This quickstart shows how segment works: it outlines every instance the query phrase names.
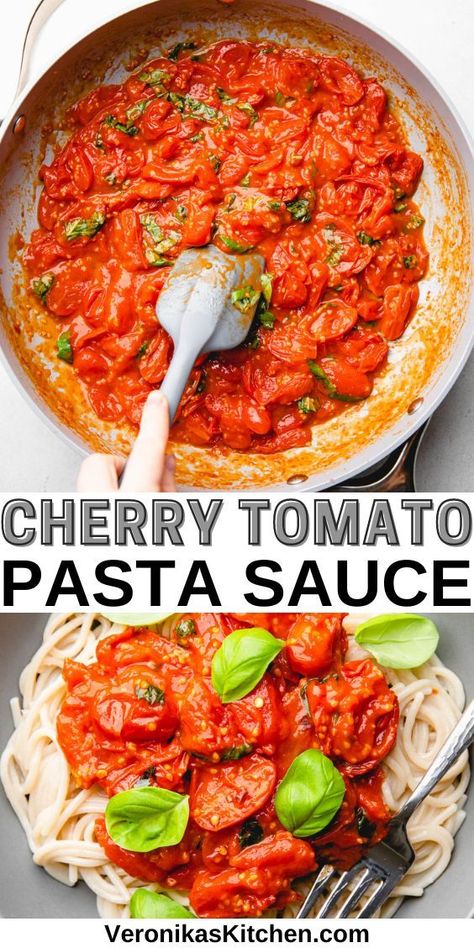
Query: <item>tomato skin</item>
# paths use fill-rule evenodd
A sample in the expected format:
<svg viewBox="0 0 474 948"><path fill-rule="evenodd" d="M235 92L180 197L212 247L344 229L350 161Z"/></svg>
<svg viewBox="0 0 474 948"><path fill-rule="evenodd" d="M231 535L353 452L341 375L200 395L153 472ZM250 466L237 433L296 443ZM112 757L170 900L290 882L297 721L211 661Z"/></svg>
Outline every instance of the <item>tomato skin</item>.
<svg viewBox="0 0 474 948"><path fill-rule="evenodd" d="M192 817L201 828L211 832L228 828L248 818L262 808L270 797L276 783L276 768L272 761L256 754L252 754L238 761L222 764L219 769L210 767L194 771L191 786L190 808Z"/></svg>
<svg viewBox="0 0 474 948"><path fill-rule="evenodd" d="M335 386L337 393L342 396L348 396L348 398L361 399L368 397L372 389L373 384L366 374L353 366L349 361L339 358L334 361L329 358L324 358L320 360L321 366L332 384Z"/></svg>
<svg viewBox="0 0 474 948"><path fill-rule="evenodd" d="M338 338L349 332L354 326L357 320L357 310L353 307L349 306L343 302L330 301L321 304L316 313L314 321L311 325L311 335L315 337L318 342L323 342Z"/></svg>
<svg viewBox="0 0 474 948"><path fill-rule="evenodd" d="M298 618L290 630L287 640L287 654L290 665L298 673L305 676L315 676L324 675L335 662L336 653L340 650L340 640L344 635L342 630L341 621L338 616L318 617L307 614Z"/></svg>
<svg viewBox="0 0 474 948"><path fill-rule="evenodd" d="M338 678L330 677L323 683L314 680L308 682L306 694L317 735L322 751L341 761L340 768L343 773L353 777L369 772L388 754L396 739L399 713L397 698L388 687L383 674L371 659L349 662L342 666Z"/></svg>
<svg viewBox="0 0 474 948"><path fill-rule="evenodd" d="M280 870L284 867L291 877L299 877L307 874L316 868L315 855L312 846L307 842L297 838L285 831L279 831L273 835L269 836L259 843L246 847L239 853L231 857L230 864L240 869L262 868Z"/></svg>
<svg viewBox="0 0 474 948"><path fill-rule="evenodd" d="M418 288L415 286L398 285L388 286L384 293L383 306L383 315L378 325L378 327L386 339L391 341L399 338L403 333L405 329L418 298Z"/></svg>

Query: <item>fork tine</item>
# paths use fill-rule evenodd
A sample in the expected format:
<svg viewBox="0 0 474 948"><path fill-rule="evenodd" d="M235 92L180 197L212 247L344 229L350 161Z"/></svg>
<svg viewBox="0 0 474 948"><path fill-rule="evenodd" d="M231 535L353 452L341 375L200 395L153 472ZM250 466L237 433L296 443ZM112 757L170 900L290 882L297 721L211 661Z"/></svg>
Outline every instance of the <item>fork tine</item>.
<svg viewBox="0 0 474 948"><path fill-rule="evenodd" d="M357 863L354 867L341 875L336 885L327 898L317 915L318 918L326 918L344 891L353 879L360 874L362 867L361 863ZM360 880L351 894L350 899L354 898L354 904L370 882L371 874L371 870L366 868ZM365 885L361 888L364 881Z"/></svg>
<svg viewBox="0 0 474 948"><path fill-rule="evenodd" d="M316 877L312 886L297 914L296 918L307 918L317 899L322 892L335 875L337 871L329 864L323 866Z"/></svg>
<svg viewBox="0 0 474 948"><path fill-rule="evenodd" d="M398 881L390 876L381 881L359 913L357 914L357 918L371 918L375 913L383 904L393 890L397 882Z"/></svg>
<svg viewBox="0 0 474 948"><path fill-rule="evenodd" d="M375 881L371 869L368 867L359 881L358 885L357 885L343 904L335 917L347 918L362 897L369 886Z"/></svg>

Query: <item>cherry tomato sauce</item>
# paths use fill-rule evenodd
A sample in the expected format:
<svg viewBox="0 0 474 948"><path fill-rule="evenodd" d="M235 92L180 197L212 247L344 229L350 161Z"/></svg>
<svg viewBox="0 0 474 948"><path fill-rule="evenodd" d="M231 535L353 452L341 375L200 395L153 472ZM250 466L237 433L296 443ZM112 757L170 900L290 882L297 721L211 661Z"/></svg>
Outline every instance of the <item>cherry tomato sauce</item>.
<svg viewBox="0 0 474 948"><path fill-rule="evenodd" d="M345 61L279 45L226 40L201 51L188 49L148 62L121 84L97 87L70 110L69 140L40 171L43 187L38 210L39 228L32 233L23 258L32 287L58 325L59 351L70 362L96 415L110 422L138 425L146 395L162 382L172 355L172 342L157 320L154 308L173 261L185 248L215 243L222 251L238 253L254 247L264 257L269 280L246 342L239 349L198 359L184 393L172 436L177 441L269 454L310 443L312 424L324 421L371 394L376 373L385 366L389 343L402 335L416 308L419 281L426 272L428 257L423 238L423 219L413 199L423 167L422 159L409 149L402 126L388 107L386 93L375 77L362 78ZM234 305L246 309L253 294L244 286Z"/></svg>
<svg viewBox="0 0 474 948"><path fill-rule="evenodd" d="M347 868L359 857L364 846L381 838L390 815L383 801L381 763L396 740L399 703L372 659L346 661L347 642L340 615L244 614L191 614L175 619L169 640L150 630L129 628L98 643L95 663L85 665L66 659L63 672L68 691L57 720L57 736L79 786L87 788L97 783L109 795L140 785L158 786L190 795L190 819L182 843L143 854L124 851L109 838L103 818L97 820L96 837L109 858L133 877L188 892L194 912L205 917L258 915L270 908L281 908L299 898L291 886L293 880L307 875L326 860ZM345 779L346 795L340 811L324 831L311 839L296 839L278 822L274 806L275 789L297 755L310 748L318 748L331 758ZM222 704L211 682L211 660L225 637L237 628L253 627L257 623L285 641L285 646L253 691L238 701Z"/></svg>

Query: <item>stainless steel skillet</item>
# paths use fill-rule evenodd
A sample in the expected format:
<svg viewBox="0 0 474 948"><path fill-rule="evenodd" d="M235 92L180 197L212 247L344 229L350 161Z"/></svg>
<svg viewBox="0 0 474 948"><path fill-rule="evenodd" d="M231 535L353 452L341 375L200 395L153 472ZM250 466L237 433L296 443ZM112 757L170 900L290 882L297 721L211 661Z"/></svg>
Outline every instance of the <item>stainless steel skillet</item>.
<svg viewBox="0 0 474 948"><path fill-rule="evenodd" d="M429 278L422 286L422 306L404 338L392 348L390 365L368 402L353 407L334 421L314 428L313 445L270 457L217 452L185 446L177 446L179 484L188 488L320 490L354 478L390 456L389 469L399 471L398 449L417 432L448 391L464 365L472 345L474 322L470 268L473 226L469 195L474 177L472 148L467 131L435 81L393 44L363 24L332 8L307 0L267 0L257 6L250 0L237 0L231 8L212 0L159 0L114 19L79 41L21 93L4 123L0 137L2 249L0 287L5 301L0 344L11 372L42 416L82 452L90 445L115 450L127 450L130 434L100 423L80 398L72 397L63 366L58 367L48 340L42 340L29 322L19 278L18 262L7 257L8 238L18 230L27 235L34 224L34 206L42 145L41 128L45 121L58 121L66 105L95 84L124 73L124 63L136 57L138 49L162 49L190 35L203 41L229 36L253 38L269 34L279 41L344 56L366 75L376 74L390 92L393 107L401 114L413 147L425 156L425 175L417 196L426 217L432 264ZM360 486L384 488L386 482L365 476ZM25 49L24 78L35 30L35 22ZM49 13L59 0L42 0L41 14ZM394 486L404 485L398 473Z"/></svg>

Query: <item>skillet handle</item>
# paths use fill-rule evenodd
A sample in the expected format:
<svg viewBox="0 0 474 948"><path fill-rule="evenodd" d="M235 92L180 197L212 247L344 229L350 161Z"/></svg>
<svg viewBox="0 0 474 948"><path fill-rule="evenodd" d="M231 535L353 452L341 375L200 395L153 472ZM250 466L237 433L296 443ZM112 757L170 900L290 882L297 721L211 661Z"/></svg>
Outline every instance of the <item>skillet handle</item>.
<svg viewBox="0 0 474 948"><path fill-rule="evenodd" d="M329 489L334 492L358 492L362 493L383 492L405 492L410 493L416 491L415 476L415 467L418 451L429 422L427 421L400 447L385 458L382 465L363 474L351 481L341 484Z"/></svg>
<svg viewBox="0 0 474 948"><path fill-rule="evenodd" d="M45 23L53 13L61 4L64 0L39 0L29 22L26 32L22 51L18 81L15 98L19 95L29 80L32 53L37 39L40 32Z"/></svg>

